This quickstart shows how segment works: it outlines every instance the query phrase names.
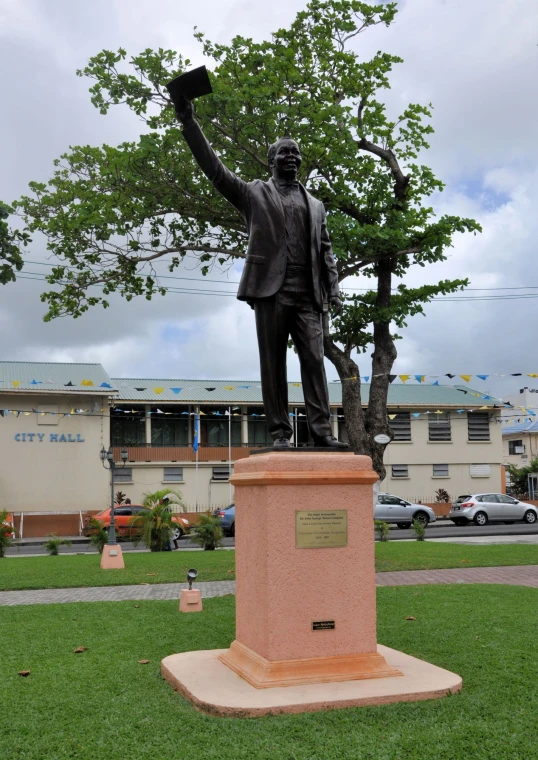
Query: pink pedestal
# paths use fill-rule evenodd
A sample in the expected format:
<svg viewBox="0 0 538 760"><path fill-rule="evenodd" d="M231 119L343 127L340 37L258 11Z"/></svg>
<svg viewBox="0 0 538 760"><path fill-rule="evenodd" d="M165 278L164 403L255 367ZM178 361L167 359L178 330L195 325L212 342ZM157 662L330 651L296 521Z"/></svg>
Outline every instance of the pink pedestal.
<svg viewBox="0 0 538 760"><path fill-rule="evenodd" d="M114 545L104 545L100 565L101 569L123 569L125 567L121 548L118 544Z"/></svg>
<svg viewBox="0 0 538 760"><path fill-rule="evenodd" d="M369 458L347 453L303 452L262 453L236 462L234 477L236 513L236 637L229 649L210 652L188 652L168 657L161 664L162 676L201 709L214 714L257 715L433 698L457 691L462 686L459 676L377 645L375 569L372 484L378 480Z"/></svg>
<svg viewBox="0 0 538 760"><path fill-rule="evenodd" d="M197 612L202 611L203 608L201 596L201 592L197 589L183 589L180 593L180 597L179 612Z"/></svg>

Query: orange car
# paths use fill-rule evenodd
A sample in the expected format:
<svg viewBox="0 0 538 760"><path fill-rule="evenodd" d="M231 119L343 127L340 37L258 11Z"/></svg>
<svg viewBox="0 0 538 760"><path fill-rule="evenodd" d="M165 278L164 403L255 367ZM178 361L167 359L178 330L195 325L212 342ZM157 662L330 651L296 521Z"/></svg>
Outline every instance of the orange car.
<svg viewBox="0 0 538 760"><path fill-rule="evenodd" d="M142 513L151 511L146 506L132 505L119 505L114 509L115 517L115 526L118 538L119 537L128 539L137 533L137 527L132 525L134 519ZM176 540L189 533L191 526L187 519L179 515L173 514L172 519L174 526L172 539ZM106 530L110 525L110 507L93 516L98 520ZM87 517L82 533L86 536L92 535L92 528L88 524L91 518Z"/></svg>

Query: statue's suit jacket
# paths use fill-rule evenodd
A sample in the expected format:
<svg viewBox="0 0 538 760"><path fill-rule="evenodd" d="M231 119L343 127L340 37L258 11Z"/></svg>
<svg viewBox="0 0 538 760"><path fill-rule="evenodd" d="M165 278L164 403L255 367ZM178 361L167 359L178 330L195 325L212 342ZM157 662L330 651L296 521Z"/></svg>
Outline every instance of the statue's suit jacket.
<svg viewBox="0 0 538 760"><path fill-rule="evenodd" d="M197 122L193 120L183 127L183 134L194 156L202 170L215 187L244 217L249 235L249 241L245 264L237 295L239 300L251 302L274 295L284 283L287 259L284 212L280 194L272 179L268 181L256 180L246 183L225 167L209 144ZM314 304L321 313L328 299L339 295L337 271L327 230L325 209L322 203L310 195L302 185L301 186L308 202L313 293Z"/></svg>

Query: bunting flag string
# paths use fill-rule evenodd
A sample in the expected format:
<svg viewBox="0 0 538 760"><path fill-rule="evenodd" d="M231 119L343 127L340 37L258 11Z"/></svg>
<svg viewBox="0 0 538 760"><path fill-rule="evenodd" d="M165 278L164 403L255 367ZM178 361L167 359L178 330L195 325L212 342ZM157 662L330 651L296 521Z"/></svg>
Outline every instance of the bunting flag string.
<svg viewBox="0 0 538 760"><path fill-rule="evenodd" d="M422 383L426 382L426 378L440 378L441 375L432 373L420 374L401 374L375 373L370 376L361 376L355 375L343 379L343 381L352 381L360 379L363 382L368 383L372 377L383 377L388 375L389 381L392 384L398 377L404 385L411 377L418 383ZM538 378L538 373L501 373L479 374L462 374L446 373L442 376L450 379L459 378L466 383L470 383L473 377L485 381L489 378L501 378L520 377L524 376L535 379ZM433 385L439 385L438 381L433 383Z"/></svg>

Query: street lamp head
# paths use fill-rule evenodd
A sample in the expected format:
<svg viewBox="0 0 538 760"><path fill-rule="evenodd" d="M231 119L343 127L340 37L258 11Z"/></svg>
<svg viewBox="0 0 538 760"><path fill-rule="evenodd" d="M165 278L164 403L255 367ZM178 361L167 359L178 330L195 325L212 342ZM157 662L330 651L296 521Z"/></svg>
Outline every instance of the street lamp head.
<svg viewBox="0 0 538 760"><path fill-rule="evenodd" d="M121 450L121 459L123 463L126 463L128 459L128 450L126 446L123 446Z"/></svg>
<svg viewBox="0 0 538 760"><path fill-rule="evenodd" d="M107 452L103 445L99 453L100 458L103 463L104 463L107 457Z"/></svg>

